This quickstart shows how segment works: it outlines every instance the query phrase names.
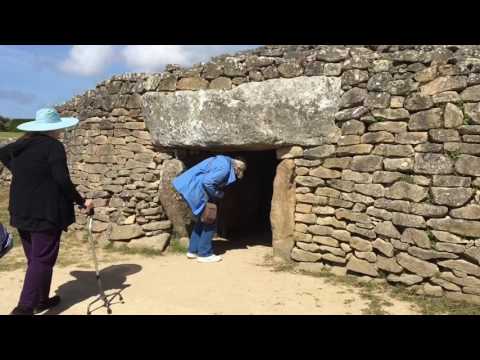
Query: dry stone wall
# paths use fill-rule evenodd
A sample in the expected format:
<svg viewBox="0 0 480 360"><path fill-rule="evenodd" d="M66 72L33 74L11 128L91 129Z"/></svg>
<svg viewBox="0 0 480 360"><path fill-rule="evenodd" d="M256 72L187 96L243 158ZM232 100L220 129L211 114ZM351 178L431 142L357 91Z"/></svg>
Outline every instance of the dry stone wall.
<svg viewBox="0 0 480 360"><path fill-rule="evenodd" d="M180 91L230 90L249 82L317 76L340 78L342 93L335 116L336 130L342 135L330 137L331 142L299 147L294 141L278 151L279 158L294 162L296 191L294 245L290 257L304 270L317 271L327 268L339 274L352 273L373 278L384 277L391 283L405 285L420 293L480 303L480 46L337 46L301 45L296 46L267 46L248 52L214 58L210 62L183 69L172 64L161 74L128 74L115 77L98 85L96 89L75 98L58 108L65 115L79 116L81 123L67 143L72 176L86 196L94 198L98 208L95 232L101 240L129 241L129 246L150 244L163 249L174 229L170 220L183 217L179 198L160 199L159 193L172 193L164 174L172 177L183 169L172 149L160 149L145 127L142 96ZM77 228L85 224L85 218L80 215ZM184 228L174 232L185 234Z"/></svg>
<svg viewBox="0 0 480 360"><path fill-rule="evenodd" d="M85 197L93 199L96 207L95 220L93 230L100 243L126 244L130 247L147 247L163 251L171 236L172 225L159 201L159 188L162 163L172 157L168 153L154 151L149 132L145 128L139 102L139 95L135 93L137 84L141 84L144 78L142 74L129 74L114 78L98 85L96 89L57 107L62 116L77 116L80 120L80 124L65 140L72 179L78 185L78 189ZM75 228L82 229L86 222L85 215L78 213Z"/></svg>
<svg viewBox="0 0 480 360"><path fill-rule="evenodd" d="M480 59L478 51L471 48L426 47L378 54L366 51L360 58L344 50L330 50L330 58L339 69L344 92L336 119L343 134L337 142L310 148L295 148L296 177L297 191L295 243L291 256L305 270L318 271L325 267L332 268L339 273L352 273L373 277L386 277L387 281L406 285L421 293L480 303L480 170Z"/></svg>

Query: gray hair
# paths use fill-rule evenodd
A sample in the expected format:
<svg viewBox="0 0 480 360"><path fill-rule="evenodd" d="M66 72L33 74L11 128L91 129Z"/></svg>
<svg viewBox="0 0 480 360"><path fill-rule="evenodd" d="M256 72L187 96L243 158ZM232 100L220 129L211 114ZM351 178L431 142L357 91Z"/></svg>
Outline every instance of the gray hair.
<svg viewBox="0 0 480 360"><path fill-rule="evenodd" d="M240 158L236 158L232 160L234 161L233 162L234 166L235 167L242 171L245 171L247 167L245 160Z"/></svg>

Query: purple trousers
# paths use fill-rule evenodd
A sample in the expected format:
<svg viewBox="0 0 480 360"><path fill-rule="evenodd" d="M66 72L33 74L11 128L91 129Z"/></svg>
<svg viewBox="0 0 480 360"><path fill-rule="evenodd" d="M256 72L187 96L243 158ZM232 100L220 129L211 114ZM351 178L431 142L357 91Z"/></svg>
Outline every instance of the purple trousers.
<svg viewBox="0 0 480 360"><path fill-rule="evenodd" d="M40 303L48 300L49 296L53 270L58 255L60 242L61 230L52 230L40 232L30 232L19 230L19 232L26 257L27 257L28 265L22 291L18 305L25 308L32 309L36 308Z"/></svg>

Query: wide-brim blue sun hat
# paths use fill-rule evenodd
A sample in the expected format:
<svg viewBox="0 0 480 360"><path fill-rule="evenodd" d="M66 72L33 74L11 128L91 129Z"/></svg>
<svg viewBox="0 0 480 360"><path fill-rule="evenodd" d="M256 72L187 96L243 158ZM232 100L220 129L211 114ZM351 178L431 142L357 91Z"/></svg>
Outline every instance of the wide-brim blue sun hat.
<svg viewBox="0 0 480 360"><path fill-rule="evenodd" d="M21 131L32 132L36 132L51 131L70 128L76 126L79 121L77 118L71 117L64 117L62 118L54 108L45 108L37 111L36 116L34 121L27 122L19 125L17 129Z"/></svg>

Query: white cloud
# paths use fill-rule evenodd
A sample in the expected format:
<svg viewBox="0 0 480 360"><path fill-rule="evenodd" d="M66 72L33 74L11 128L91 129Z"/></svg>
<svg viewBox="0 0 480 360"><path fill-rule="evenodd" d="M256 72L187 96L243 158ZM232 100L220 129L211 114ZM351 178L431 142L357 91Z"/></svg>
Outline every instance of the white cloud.
<svg viewBox="0 0 480 360"><path fill-rule="evenodd" d="M122 46L104 45L75 45L71 49L67 59L64 60L59 66L62 71L83 76L90 76L104 73L112 62L114 58L116 63L128 71L141 72L162 72L166 64L177 64L187 67L199 62L206 62L213 56L219 55L225 53L230 53L249 48L256 47L251 45L126 45Z"/></svg>
<svg viewBox="0 0 480 360"><path fill-rule="evenodd" d="M207 61L210 57L224 53L233 52L244 49L254 47L246 45L242 46L220 45L129 45L124 47L122 54L128 67L134 71L141 72L150 72L161 71L166 64L178 64L184 66L188 66L201 61Z"/></svg>
<svg viewBox="0 0 480 360"><path fill-rule="evenodd" d="M70 51L69 56L65 61L60 64L60 67L63 71L79 75L86 76L95 75L100 73L105 69L112 59L114 54L114 47L111 45L74 45Z"/></svg>
<svg viewBox="0 0 480 360"><path fill-rule="evenodd" d="M128 45L123 49L122 54L127 65L134 70L141 72L145 71L146 72L159 71L167 64L173 63L183 65L187 65L189 62L189 54L184 45Z"/></svg>

